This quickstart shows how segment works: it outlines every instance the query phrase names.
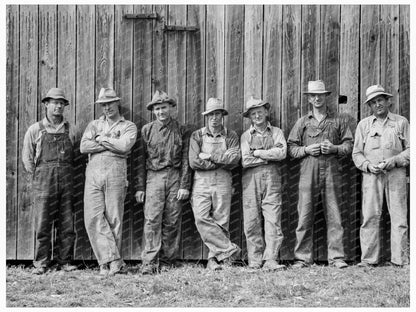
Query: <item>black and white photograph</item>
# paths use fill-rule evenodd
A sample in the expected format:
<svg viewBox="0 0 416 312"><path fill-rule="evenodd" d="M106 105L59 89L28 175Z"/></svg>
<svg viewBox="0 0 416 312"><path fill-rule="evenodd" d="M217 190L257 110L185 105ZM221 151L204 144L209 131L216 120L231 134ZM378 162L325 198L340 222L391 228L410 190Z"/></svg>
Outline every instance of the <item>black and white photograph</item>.
<svg viewBox="0 0 416 312"><path fill-rule="evenodd" d="M415 306L411 293L411 257L414 251L411 247L411 194L414 189L410 169L411 98L415 95L414 66L414 5L409 2L272 2L131 2L14 2L2 4L3 32L3 153L3 290L2 309L76 309L99 308L143 310L158 308L185 310L214 309L244 310L252 308L265 310L323 308L332 310L356 308L394 308L408 311Z"/></svg>

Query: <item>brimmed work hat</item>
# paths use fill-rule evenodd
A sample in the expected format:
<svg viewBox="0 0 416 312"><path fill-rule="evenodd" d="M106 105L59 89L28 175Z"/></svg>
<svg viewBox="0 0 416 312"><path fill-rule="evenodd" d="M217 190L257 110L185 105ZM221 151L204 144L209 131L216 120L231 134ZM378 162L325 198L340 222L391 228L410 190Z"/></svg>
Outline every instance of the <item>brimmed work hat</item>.
<svg viewBox="0 0 416 312"><path fill-rule="evenodd" d="M64 91L60 88L51 88L47 93L45 97L42 100L42 102L48 101L50 99L60 99L64 101L66 106L67 104L68 106L69 102L65 97Z"/></svg>
<svg viewBox="0 0 416 312"><path fill-rule="evenodd" d="M224 108L223 102L221 99L217 98L209 98L206 105L206 111L202 112L202 116L203 114L204 116L212 112L217 110L221 110L223 115L228 115L228 111Z"/></svg>
<svg viewBox="0 0 416 312"><path fill-rule="evenodd" d="M176 106L176 102L174 98L169 97L167 93L163 91L157 90L156 90L151 101L151 102L146 105L146 108L151 111L152 110L154 105L158 104L167 103L171 104L172 106Z"/></svg>
<svg viewBox="0 0 416 312"><path fill-rule="evenodd" d="M249 111L254 108L260 107L264 106L268 111L270 108L270 103L267 102L260 99L254 98L252 95L246 103L245 111L243 112L243 116L247 118L249 117Z"/></svg>
<svg viewBox="0 0 416 312"><path fill-rule="evenodd" d="M389 93L386 93L384 88L380 85L373 85L369 87L368 87L366 91L366 95L367 99L366 100L364 103L367 103L374 98L380 95L383 95L387 97L392 97L393 95Z"/></svg>
<svg viewBox="0 0 416 312"><path fill-rule="evenodd" d="M325 90L325 85L323 81L322 80L318 80L316 81L308 81L308 89L302 93L307 94L329 94L332 92Z"/></svg>
<svg viewBox="0 0 416 312"><path fill-rule="evenodd" d="M100 92L99 93L98 98L95 103L100 104L108 103L110 102L119 101L120 99L116 94L116 92L111 88L101 88Z"/></svg>

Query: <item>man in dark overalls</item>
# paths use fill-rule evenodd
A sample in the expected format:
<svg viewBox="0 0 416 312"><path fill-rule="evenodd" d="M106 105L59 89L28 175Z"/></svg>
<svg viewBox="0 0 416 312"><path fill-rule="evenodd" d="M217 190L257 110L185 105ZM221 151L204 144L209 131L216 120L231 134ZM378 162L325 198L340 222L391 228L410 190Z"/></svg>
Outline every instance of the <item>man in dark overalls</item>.
<svg viewBox="0 0 416 312"><path fill-rule="evenodd" d="M34 259L33 263L35 267L33 274L42 274L46 272L51 260L51 224L57 215L58 232L57 241L58 249L56 261L58 269L69 271L76 270L76 266L70 264L71 255L73 251L75 236L73 224L73 207L72 203L73 185L73 146L69 134L69 123L64 120L63 113L65 108L69 103L64 94L63 90L58 88L52 88L42 100L44 104L46 115L44 119L30 126L25 135L23 144L22 159L25 169L31 176L33 199L33 206L35 218L36 243Z"/></svg>

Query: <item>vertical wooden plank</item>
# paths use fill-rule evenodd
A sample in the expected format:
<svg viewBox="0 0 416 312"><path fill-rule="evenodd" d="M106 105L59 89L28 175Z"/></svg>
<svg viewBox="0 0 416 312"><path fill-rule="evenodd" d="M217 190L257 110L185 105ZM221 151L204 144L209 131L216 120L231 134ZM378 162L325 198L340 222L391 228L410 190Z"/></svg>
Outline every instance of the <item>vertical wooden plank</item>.
<svg viewBox="0 0 416 312"><path fill-rule="evenodd" d="M320 7L322 19L321 22L321 38L320 59L321 71L320 75L325 83L326 89L332 92L327 99L327 105L331 110L336 112L338 108L339 80L339 61L340 29L340 5L324 5Z"/></svg>
<svg viewBox="0 0 416 312"><path fill-rule="evenodd" d="M187 33L186 46L186 105L186 121L190 131L203 126L203 118L201 114L204 109L205 101L205 91L205 6L199 5L189 5L187 8L187 26L195 26L199 28L198 32ZM182 228L182 255L183 259L193 259L191 260L201 259L202 255L203 243L196 227L191 205L189 200L183 205Z"/></svg>
<svg viewBox="0 0 416 312"><path fill-rule="evenodd" d="M400 108L398 112L409 120L410 120L410 5L401 5L399 9L399 44L400 48L399 57L399 79L400 81L399 98L395 100L399 102Z"/></svg>
<svg viewBox="0 0 416 312"><path fill-rule="evenodd" d="M146 104L151 101L152 85L152 30L153 24L151 20L135 20L133 28L133 118L132 120L136 125L139 131L144 124L148 122L151 114L146 108ZM132 258L139 259L142 251L142 243L144 219L143 212L143 204L137 204L135 200L132 209L133 213L132 230L133 228L132 254ZM133 162L132 169L132 178L135 179L141 170L144 170L145 160L140 158L139 146L137 142L132 150L131 157ZM152 5L134 5L134 13L152 13ZM159 62L160 55L154 55L159 59L153 61L157 63Z"/></svg>
<svg viewBox="0 0 416 312"><path fill-rule="evenodd" d="M399 51L400 47L399 40L399 5L382 5L380 11L381 26L380 33L380 50L381 54L380 59L380 82L387 92L391 93L394 97L391 99L392 105L390 108L393 113L399 113L399 90L400 86L399 73Z"/></svg>
<svg viewBox="0 0 416 312"><path fill-rule="evenodd" d="M167 44L166 35L164 31L164 26L167 21L167 5L154 5L154 12L158 14L159 18L153 22L153 29L152 70L152 96L157 89L167 91ZM152 115L149 112L149 121Z"/></svg>
<svg viewBox="0 0 416 312"><path fill-rule="evenodd" d="M58 5L58 15L57 48L58 53L57 66L57 85L64 90L66 96L70 103L65 112L65 117L74 127L76 106L75 100L75 85L76 63L76 9L75 5Z"/></svg>
<svg viewBox="0 0 416 312"><path fill-rule="evenodd" d="M94 113L95 65L95 7L91 5L81 5L76 7L76 85L75 104L76 108L75 123L75 141L78 147L83 133L89 122L94 119ZM75 220L74 224L77 235L75 246L75 259L80 260L92 260L92 250L84 224L84 215L83 199L85 176L84 172L86 167L87 156L79 153L79 148L75 154L74 183L74 206Z"/></svg>
<svg viewBox="0 0 416 312"><path fill-rule="evenodd" d="M95 80L96 84L95 89L97 96L101 88L109 87L114 88L114 5L96 5L96 42L95 40L96 47L96 73ZM101 106L97 105L95 108L96 116L100 115L102 113Z"/></svg>
<svg viewBox="0 0 416 312"><path fill-rule="evenodd" d="M207 5L206 30L206 100L212 97L224 99L224 10L225 10L223 5Z"/></svg>
<svg viewBox="0 0 416 312"><path fill-rule="evenodd" d="M121 98L121 114L128 120L132 120L132 113L133 73L133 29L135 20L124 19L124 14L133 13L133 5L115 5L115 52L115 67L114 88ZM133 212L132 208L135 200L134 197L135 190L132 186L132 165L134 165L132 157L129 157L127 161L127 177L129 184L124 205L124 212L122 230L122 259L129 260L133 259L132 254L133 228L132 224L133 220Z"/></svg>
<svg viewBox="0 0 416 312"><path fill-rule="evenodd" d="M179 122L184 123L185 121L185 106L186 70L186 42L185 31L166 31L167 41L167 60L168 84L167 93L177 101L177 118ZM186 26L186 5L170 5L168 8L168 17L167 21L168 25Z"/></svg>
<svg viewBox="0 0 416 312"><path fill-rule="evenodd" d="M252 96L259 98L262 98L262 74L263 64L262 60L263 52L262 54L263 44L263 6L257 5L246 5L244 14L245 22L244 61L244 104ZM250 125L250 121L247 119L243 119L243 130L247 130Z"/></svg>
<svg viewBox="0 0 416 312"><path fill-rule="evenodd" d="M288 5L283 7L283 21L282 44L283 48L282 55L282 128L287 139L291 129L300 115L301 105L301 40L302 36L301 9L301 5ZM287 157L283 171L284 175L283 177L284 181L283 210L281 214L288 217L282 220L282 230L285 234L285 238L281 250L282 257L286 259L292 259L295 242L295 231L297 224L298 216L297 211L298 191L299 169L299 161Z"/></svg>
<svg viewBox="0 0 416 312"><path fill-rule="evenodd" d="M282 90L281 86L282 78L282 23L283 25L282 17L283 7L280 5L264 5L264 27L263 31L264 35L263 68L263 99L267 101L271 104L271 110L270 121L275 126L281 127L281 122L280 118L281 114L281 96Z"/></svg>
<svg viewBox="0 0 416 312"><path fill-rule="evenodd" d="M306 95L303 95L303 91L307 90L308 81L322 79L320 68L321 61L320 56L321 31L320 30L321 21L320 16L320 6L314 5L306 5L302 7L302 53L301 58L302 62L301 85L302 100L301 107L301 115L306 115L311 108Z"/></svg>
<svg viewBox="0 0 416 312"><path fill-rule="evenodd" d="M361 96L360 103L364 103L366 99L365 93L367 88L372 85L380 83L380 34L379 19L380 11L379 6L371 5L363 5L361 8L361 32L360 36L361 40L360 65L360 92ZM363 119L371 114L370 109L367 105L361 105L360 119Z"/></svg>
<svg viewBox="0 0 416 312"><path fill-rule="evenodd" d="M41 99L45 96L49 89L57 86L57 40L56 36L57 32L57 5L39 5L39 22L40 26L39 33L39 79L38 84L39 88L38 109L37 119L40 120L45 116L43 104L41 103Z"/></svg>
<svg viewBox="0 0 416 312"><path fill-rule="evenodd" d="M57 67L57 86L63 89L66 97L70 103L65 110L64 115L65 119L68 120L73 131L75 127L75 116L76 108L75 97L76 51L76 26L75 22L76 16L76 10L75 5L59 5L57 8ZM71 133L74 145L74 155L79 154L79 142L74 141L75 137ZM56 248L57 244L54 244L54 255L57 251ZM56 226L57 218L54 222L54 227Z"/></svg>
<svg viewBox="0 0 416 312"><path fill-rule="evenodd" d="M18 213L17 209L18 199L17 189L18 169L18 146L19 142L18 137L18 133L19 87L19 6L15 5L7 5L6 10L7 39L6 46L6 113L7 111L6 126L7 131L6 138L6 208L6 259L17 260L17 220Z"/></svg>
<svg viewBox="0 0 416 312"><path fill-rule="evenodd" d="M229 113L228 117L225 121L225 126L234 131L240 136L243 128L242 113L244 106L244 78L244 13L245 9L243 5L227 5L225 8L225 78L224 101ZM230 219L230 223L229 228L231 241L244 248L245 241L243 228L242 203L241 168L237 168L232 171L233 179L233 192L231 204ZM257 49L257 53L262 52Z"/></svg>
<svg viewBox="0 0 416 312"><path fill-rule="evenodd" d="M38 80L38 29L39 17L38 6L20 6L20 40L19 44L21 49L20 58L19 110L19 146L18 150L21 151L24 136L29 126L35 122L37 118L37 110L38 90L37 86ZM18 224L17 259L22 260L33 259L34 253L34 236L32 216L31 192L28 188L30 176L26 175L21 161L19 161L18 172Z"/></svg>
<svg viewBox="0 0 416 312"><path fill-rule="evenodd" d="M348 96L347 103L338 105L338 110L341 115L349 115L351 119L351 129L355 132L356 123L358 119L360 103L359 98L359 48L360 44L359 31L359 22L360 6L344 5L341 8L340 58L340 94ZM360 188L361 174L356 168L350 156L341 159L343 176L342 177L342 191L343 197L341 205L342 217L344 228L344 249L348 260L358 260L359 254L359 235L361 204L361 197Z"/></svg>

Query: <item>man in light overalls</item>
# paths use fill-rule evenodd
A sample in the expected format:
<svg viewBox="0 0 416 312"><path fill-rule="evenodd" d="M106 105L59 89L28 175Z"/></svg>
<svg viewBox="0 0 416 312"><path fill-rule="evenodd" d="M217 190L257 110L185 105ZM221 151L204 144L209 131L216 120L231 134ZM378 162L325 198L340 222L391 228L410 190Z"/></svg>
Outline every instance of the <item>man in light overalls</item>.
<svg viewBox="0 0 416 312"><path fill-rule="evenodd" d="M247 245L249 268L274 271L285 269L284 265L277 262L283 239L283 235L281 227L282 199L282 176L279 161L284 160L286 156L287 146L282 130L271 125L267 119L269 115L270 103L251 97L246 104L246 109L242 116L251 119L251 127L241 135L241 146L243 173L242 180L243 199L244 229Z"/></svg>
<svg viewBox="0 0 416 312"><path fill-rule="evenodd" d="M124 212L124 202L128 185L127 176L127 157L132 147L136 141L137 129L134 123L125 119L120 113L120 99L112 88L102 88L97 99L96 103L101 104L103 109L103 116L89 123L81 139L80 152L89 154L89 161L87 165L84 198L84 218L86 230L95 255L100 266L100 275L113 275L120 272L124 264L121 253L123 216Z"/></svg>
<svg viewBox="0 0 416 312"><path fill-rule="evenodd" d="M366 91L366 103L371 107L372 115L361 120L357 127L352 157L356 167L362 171L363 178L362 183L362 212L363 218L360 230L361 258L360 267L369 267L378 264L380 260L380 220L385 195L391 222L391 262L398 267L409 264L407 208L407 187L406 168L410 162L409 121L404 117L390 112L392 94L386 93L383 87L379 85L372 85Z"/></svg>
<svg viewBox="0 0 416 312"><path fill-rule="evenodd" d="M73 249L75 234L73 228L73 206L72 202L73 186L73 147L69 133L69 124L63 117L64 109L69 103L64 94L63 90L59 88L52 88L42 100L44 104L46 115L43 120L30 126L25 135L23 144L22 159L25 169L31 176L32 180L33 201L35 217L36 242L33 274L44 274L50 264L51 250L51 224L54 219L55 214L58 214L58 253L57 258L58 268L68 271L76 270L76 266L70 264L70 260Z"/></svg>
<svg viewBox="0 0 416 312"><path fill-rule="evenodd" d="M239 247L230 241L229 228L229 222L232 192L232 180L231 169L237 165L240 159L239 141L236 132L227 130L223 125L223 116L228 114L223 105L222 100L215 98L210 98L207 103L206 111L201 114L207 117L208 126L195 131L191 135L189 151L189 164L195 172L192 195L192 207L197 228L203 241L209 250L207 269L214 270L222 269L218 261L226 265L230 265L240 251Z"/></svg>

